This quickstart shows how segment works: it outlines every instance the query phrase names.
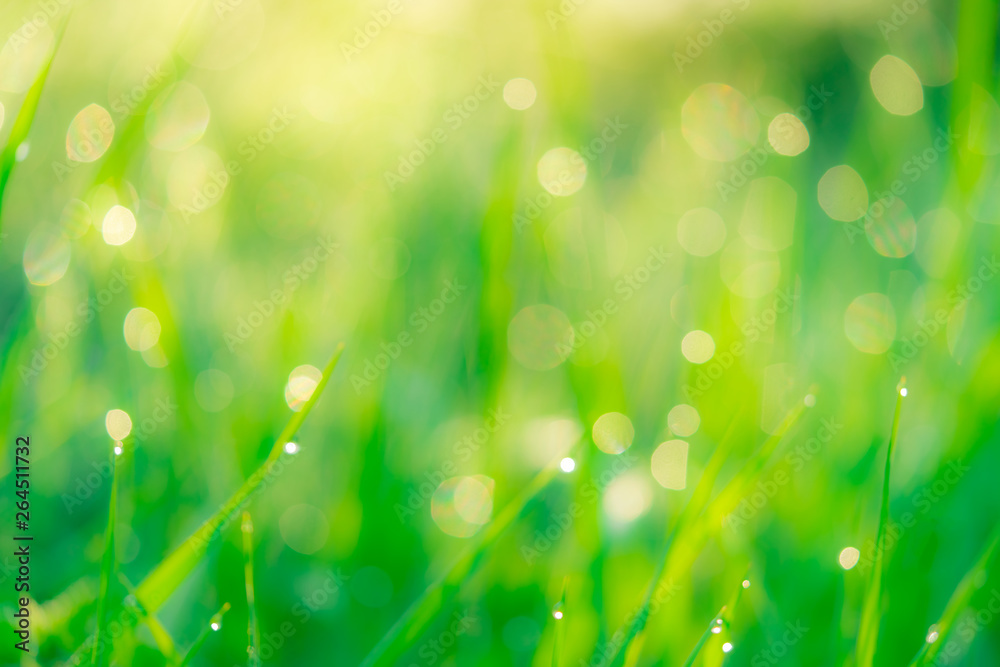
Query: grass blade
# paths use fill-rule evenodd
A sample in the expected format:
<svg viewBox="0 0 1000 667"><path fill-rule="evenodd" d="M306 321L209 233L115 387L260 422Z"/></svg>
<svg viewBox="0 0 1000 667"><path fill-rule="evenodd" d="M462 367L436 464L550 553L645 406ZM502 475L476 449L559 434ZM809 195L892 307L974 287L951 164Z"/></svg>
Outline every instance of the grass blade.
<svg viewBox="0 0 1000 667"><path fill-rule="evenodd" d="M112 478L107 527L105 534L104 554L102 560L97 606L97 614L95 634L101 636L105 617L107 610L107 600L111 574L115 566L115 541L114 534L117 510L117 498L119 481L118 470L118 460L120 453L120 445L116 444L114 452L111 457ZM97 667L101 667L105 662L105 656L113 651L110 641L107 651L104 651L104 642L95 642L93 648L91 656L91 664Z"/></svg>
<svg viewBox="0 0 1000 667"><path fill-rule="evenodd" d="M300 412L295 412L275 442L268 457L223 506L170 555L153 570L140 585L137 591L139 598L150 612L155 612L194 568L206 552L209 545L218 535L222 528L258 488L280 457L284 447L296 433L320 397L343 352L344 346L340 344L324 370L323 375L311 397Z"/></svg>
<svg viewBox="0 0 1000 667"><path fill-rule="evenodd" d="M911 667L921 667L928 664L937 664L937 656L946 644L960 614L969 607L973 596L985 583L987 574L992 567L1000 544L1000 528L998 528L976 563L964 576L951 597L934 629L936 635L932 641L925 641L917 655L911 663Z"/></svg>
<svg viewBox="0 0 1000 667"><path fill-rule="evenodd" d="M230 604L226 602L215 615L211 618L209 622L201 631L193 644L179 664L179 667L186 667L196 655L206 641L210 634L219 630L222 626L223 616L227 613L230 608Z"/></svg>
<svg viewBox="0 0 1000 667"><path fill-rule="evenodd" d="M770 435L739 472L722 490L706 509L702 522L718 524L739 504L740 500L752 492L754 485L780 443L792 428L800 419L807 408L805 401L801 399L787 414L777 429ZM814 387L810 387L808 394L815 395L818 390Z"/></svg>
<svg viewBox="0 0 1000 667"><path fill-rule="evenodd" d="M291 440L322 394L345 348L342 342L336 349L312 395L300 412L294 413L286 426L276 440L268 457L220 509L174 551L158 564L140 584L136 591L136 599L148 614L154 614L195 567L207 551L209 545L218 537L222 528L250 497L260 489L266 475L270 474L283 451L284 445ZM90 642L100 643L102 635L94 633L74 654L75 657Z"/></svg>
<svg viewBox="0 0 1000 667"><path fill-rule="evenodd" d="M429 585L425 590L400 617L366 657L362 665L368 667L380 664L395 664L408 647L408 643L418 637L464 580L473 572L483 555L499 536L520 514L529 501L551 481L559 469L557 463L553 462L535 476L529 485L505 507L495 520L491 522L478 542L470 547L443 575Z"/></svg>
<svg viewBox="0 0 1000 667"><path fill-rule="evenodd" d="M683 667L691 667L694 663L701 650L711 636L712 630L718 626L718 624L722 622L722 618L726 610L726 606L723 606L706 629L684 663Z"/></svg>
<svg viewBox="0 0 1000 667"><path fill-rule="evenodd" d="M725 461L732 451L736 429L742 415L740 412L733 418L708 461L691 497L671 529L668 530L668 536L656 570L648 585L642 601L640 611L634 618L624 639L607 660L607 664L612 665L623 650L626 655L626 664L629 660L637 661L644 643L644 634L652 597L666 575L666 568L671 547L678 535L682 533L695 517L699 515L709 500L711 492ZM639 645L638 651L633 647L633 643Z"/></svg>
<svg viewBox="0 0 1000 667"><path fill-rule="evenodd" d="M136 607L141 614L151 633L160 651L167 659L170 664L176 664L180 657L176 650L176 646L170 634L155 615L148 612L136 599ZM135 588L130 581L123 573L119 572L117 576L120 582L130 595L135 598Z"/></svg>
<svg viewBox="0 0 1000 667"><path fill-rule="evenodd" d="M702 635L685 662L683 667L691 667L705 646L710 643L719 650L706 655L704 662L705 667L717 667L722 664L727 653L732 649L731 636L731 627L732 619L745 587L744 582L749 580L744 579L734 593L727 604L723 606Z"/></svg>
<svg viewBox="0 0 1000 667"><path fill-rule="evenodd" d="M563 661L563 655L565 643L565 625L564 618L566 611L566 595L569 578L568 576L563 579L562 591L559 602L554 606L552 614L554 621L554 635L553 658L552 663L553 667L559 667Z"/></svg>
<svg viewBox="0 0 1000 667"><path fill-rule="evenodd" d="M61 44L66 28L72 15L72 9L61 23L57 31L49 56L29 90L16 117L6 144L0 155L0 230L2 230L2 206L7 184L15 167L17 150L27 138L34 120L41 95L53 62Z"/></svg>
<svg viewBox="0 0 1000 667"><path fill-rule="evenodd" d="M856 654L856 667L872 667L874 659L879 631L881 612L881 595L884 558L885 539L889 516L889 500L891 461L896 444L903 397L906 395L904 377L897 388L897 398L889 443L886 455L880 516L876 542L876 551L871 576L864 600L858 635Z"/></svg>
<svg viewBox="0 0 1000 667"><path fill-rule="evenodd" d="M624 650L628 656L632 644L644 631L653 594L669 576L671 569L668 565L670 558L674 555L671 550L674 543L683 543L688 550L697 541L692 536L703 533L705 525L724 516L729 506L734 506L753 484L782 439L801 417L806 407L804 402L799 402L786 416L778 428L748 461L738 475L727 484L716 498L709 503L710 496L719 474L733 447L733 436L742 415L736 414L710 458L690 500L671 529L656 571L647 588L640 611L633 620L626 636L607 663L613 664L616 657ZM810 388L810 393L815 393L815 388Z"/></svg>
<svg viewBox="0 0 1000 667"><path fill-rule="evenodd" d="M244 556L244 568L246 593L248 608L248 666L257 667L260 663L260 637L255 600L253 570L253 524L250 513L244 510L242 520L242 537Z"/></svg>

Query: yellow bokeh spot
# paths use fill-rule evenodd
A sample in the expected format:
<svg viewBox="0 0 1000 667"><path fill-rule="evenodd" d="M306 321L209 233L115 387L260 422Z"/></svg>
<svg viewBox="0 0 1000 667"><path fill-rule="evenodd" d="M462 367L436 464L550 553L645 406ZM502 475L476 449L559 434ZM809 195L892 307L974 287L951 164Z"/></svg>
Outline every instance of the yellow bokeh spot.
<svg viewBox="0 0 1000 667"><path fill-rule="evenodd" d="M721 216L714 210L702 207L690 210L683 214L678 222L677 231L678 242L689 254L700 257L707 257L717 252L723 246L728 231Z"/></svg>
<svg viewBox="0 0 1000 667"><path fill-rule="evenodd" d="M711 335L701 330L694 330L685 335L682 340L681 347L683 355L690 363L701 364L708 362L714 356L715 348L715 344Z"/></svg>
<svg viewBox="0 0 1000 667"><path fill-rule="evenodd" d="M687 442L675 439L667 441L658 446L651 458L651 471L654 478L659 484L665 488L673 490L683 490L686 486L686 480L688 453L689 446Z"/></svg>
<svg viewBox="0 0 1000 667"><path fill-rule="evenodd" d="M868 293L860 296L853 300L846 310L844 322L845 334L849 340L859 351L871 354L881 354L888 350L894 340L896 332L896 318L893 306L886 295L878 293Z"/></svg>
<svg viewBox="0 0 1000 667"><path fill-rule="evenodd" d="M831 219L847 222L856 220L864 215L868 208L868 192L864 181L854 169L846 165L838 165L828 170L819 181L817 193L819 204Z"/></svg>
<svg viewBox="0 0 1000 667"><path fill-rule="evenodd" d="M681 110L681 128L684 139L700 157L715 161L730 161L738 157L755 145L760 131L760 125L757 112L741 92L726 84L710 83L699 87L685 100Z"/></svg>
<svg viewBox="0 0 1000 667"><path fill-rule="evenodd" d="M616 412L611 412L603 415L596 420L592 428L592 437L597 447L603 452L617 455L627 450L632 445L635 433L633 425L626 415Z"/></svg>
<svg viewBox="0 0 1000 667"><path fill-rule="evenodd" d="M285 399L290 409L297 412L302 410L313 394L322 378L322 372L316 367L309 365L301 365L291 371L285 389Z"/></svg>
<svg viewBox="0 0 1000 667"><path fill-rule="evenodd" d="M146 308L138 307L130 310L125 319L123 330L126 343L130 349L142 352L154 347L159 340L161 332L161 325L156 315Z"/></svg>
<svg viewBox="0 0 1000 667"><path fill-rule="evenodd" d="M503 98L506 104L511 108L515 110L524 110L530 108L536 100L537 92L533 82L525 78L514 78L507 82L503 90Z"/></svg>
<svg viewBox="0 0 1000 667"><path fill-rule="evenodd" d="M587 164L581 155L572 149L564 147L559 147L550 150L544 154L538 163L537 174L540 184L550 193L555 196L565 197L574 194L582 188L587 176Z"/></svg>
<svg viewBox="0 0 1000 667"><path fill-rule="evenodd" d="M870 75L870 82L874 95L881 105L889 112L896 115L911 115L922 109L924 102L922 85L918 75L906 62L896 56L886 55L879 60L872 69Z"/></svg>
<svg viewBox="0 0 1000 667"><path fill-rule="evenodd" d="M679 404L670 410L667 418L668 426L673 434L683 437L687 437L693 435L698 429L700 425L700 417L698 411L692 406L685 404Z"/></svg>
<svg viewBox="0 0 1000 667"><path fill-rule="evenodd" d="M852 569L860 561L860 553L858 549L853 547L846 547L840 552L838 560L842 568L846 570Z"/></svg>
<svg viewBox="0 0 1000 667"><path fill-rule="evenodd" d="M108 245L119 246L128 242L134 236L136 229L136 220L132 211L122 205L114 205L108 211L104 218L101 231L104 240Z"/></svg>
<svg viewBox="0 0 1000 667"><path fill-rule="evenodd" d="M118 409L112 409L106 415L105 425L108 433L111 438L117 441L121 441L131 433L132 427L132 422L130 417L125 411Z"/></svg>
<svg viewBox="0 0 1000 667"><path fill-rule="evenodd" d="M798 155L808 149L810 138L808 130L799 118L790 113L781 113L772 120L768 128L768 140L773 149L781 155L790 156Z"/></svg>

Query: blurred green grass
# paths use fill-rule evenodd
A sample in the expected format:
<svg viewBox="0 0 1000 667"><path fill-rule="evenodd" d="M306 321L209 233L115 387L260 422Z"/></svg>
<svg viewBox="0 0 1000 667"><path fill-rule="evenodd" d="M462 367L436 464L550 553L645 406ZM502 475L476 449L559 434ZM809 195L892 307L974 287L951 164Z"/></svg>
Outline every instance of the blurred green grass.
<svg viewBox="0 0 1000 667"><path fill-rule="evenodd" d="M3 196L0 223L0 419L7 442L32 437L34 655L0 646L4 664L62 664L95 630L103 575L114 609L129 609L128 587L101 567L113 485L114 567L141 583L295 435L293 463L251 500L256 617L265 664L359 664L380 645L394 664L551 664L560 632L560 665L598 664L605 653L640 664L683 664L751 564L748 588L729 619L730 654L707 642L696 664L852 664L879 533L883 467L900 375L907 383L889 484L874 664L908 664L921 652L944 652L951 664L994 664L1000 649L990 601L1000 585L987 557L997 519L998 312L993 277L1000 122L995 57L996 7L989 3L610 3L282 5L254 0L136 5L100 0L73 4L13 1L0 6L0 86ZM246 662L248 615L243 536L232 520L149 601L150 584L133 593L147 618L116 641L110 664L164 665L164 634L197 665ZM836 165L849 165L865 184L869 205L899 182L908 214L838 222L821 203L818 182ZM922 108L909 116L890 114L876 96L869 72L888 53L905 61L920 76ZM679 220L701 207L715 211L726 233L715 249L695 254ZM768 125L778 112L794 112L808 132L809 148L794 157L773 152ZM661 487L650 462L661 442L686 441L685 490ZM279 430L304 402L337 341L348 343L340 366L302 429ZM635 432L627 453L611 454L595 446L591 427L610 411L626 414ZM104 471L113 441L104 417L112 408L127 411L133 423L115 485ZM539 162L557 146L579 152L561 186L539 178ZM135 236L118 246L104 218L116 204L135 216ZM693 363L681 342L694 329L710 333L715 353L706 364ZM523 76L538 93L527 110L513 109L502 87ZM13 561L0 557L6 623L14 609ZM814 403L782 438L777 425L808 393ZM667 415L680 403L698 410L694 433ZM101 105L115 126L109 137L98 115L74 121L91 103ZM845 546L859 549L859 565L846 571L837 560ZM68 158L95 145L107 150L91 163ZM223 604L232 605L217 633L204 630ZM942 150L934 145L942 130L955 138ZM446 477L465 480L436 495ZM10 481L13 449L0 465ZM935 623L941 644L925 642ZM510 417L490 428L494 410ZM575 470L556 472L567 455Z"/></svg>

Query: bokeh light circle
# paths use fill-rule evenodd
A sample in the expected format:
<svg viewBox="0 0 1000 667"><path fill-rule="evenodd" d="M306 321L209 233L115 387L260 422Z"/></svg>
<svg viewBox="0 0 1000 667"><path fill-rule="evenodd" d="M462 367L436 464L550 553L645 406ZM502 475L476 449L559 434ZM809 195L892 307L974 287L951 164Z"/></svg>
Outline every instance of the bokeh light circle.
<svg viewBox="0 0 1000 667"><path fill-rule="evenodd" d="M683 490L686 486L687 465L689 446L687 442L679 439L673 439L660 444L652 454L650 463L652 476L662 487L673 490Z"/></svg>
<svg viewBox="0 0 1000 667"><path fill-rule="evenodd" d="M595 422L592 428L592 437L595 444L600 450L606 453L615 455L620 454L627 450L633 443L635 433L634 428L630 420L626 415L616 412L610 412L600 416Z"/></svg>
<svg viewBox="0 0 1000 667"><path fill-rule="evenodd" d="M875 64L870 73L870 84L876 98L887 111L895 115L911 115L921 110L924 104L923 89L919 76L904 60L892 55L885 55Z"/></svg>
<svg viewBox="0 0 1000 667"><path fill-rule="evenodd" d="M714 340L711 335L706 332L699 330L694 330L685 335L681 343L681 350L683 355L690 363L701 364L708 362L714 356L715 348Z"/></svg>
<svg viewBox="0 0 1000 667"><path fill-rule="evenodd" d="M69 242L58 230L45 226L34 229L28 238L23 255L23 267L28 281L35 285L46 286L55 283L65 275L71 259L71 247Z"/></svg>
<svg viewBox="0 0 1000 667"><path fill-rule="evenodd" d="M299 553L306 554L313 554L320 550L326 543L329 533L329 523L324 513L318 508L308 504L298 504L290 507L283 512L279 520L279 529L283 540L290 548Z"/></svg>
<svg viewBox="0 0 1000 667"><path fill-rule="evenodd" d="M79 112L70 123L66 136L66 152L69 159L80 163L92 162L98 159L105 153L112 143L115 132L115 124L109 112L98 104L90 104Z"/></svg>
<svg viewBox="0 0 1000 667"><path fill-rule="evenodd" d="M120 409L112 409L106 415L105 424L108 435L114 440L119 441L124 440L131 432L133 424L131 419L127 412Z"/></svg>
<svg viewBox="0 0 1000 667"><path fill-rule="evenodd" d="M476 475L461 478L454 490L453 501L457 514L464 520L472 524L484 525L491 520L493 508L493 496L495 484L492 479L483 475Z"/></svg>
<svg viewBox="0 0 1000 667"><path fill-rule="evenodd" d="M296 412L301 411L312 396L322 378L322 372L314 366L306 364L297 367L290 372L285 389L285 399L289 408Z"/></svg>
<svg viewBox="0 0 1000 667"><path fill-rule="evenodd" d="M673 434L683 437L687 437L693 435L698 429L700 425L700 415L695 407L685 404L679 404L671 409L668 414L667 420L668 426Z"/></svg>
<svg viewBox="0 0 1000 667"><path fill-rule="evenodd" d="M524 110L530 108L534 103L537 96L537 92L533 82L525 78L515 78L508 81L505 85L503 91L503 98L506 104L511 108L515 110Z"/></svg>
<svg viewBox="0 0 1000 667"><path fill-rule="evenodd" d="M150 106L145 125L146 138L155 148L172 152L179 152L197 143L203 136L208 126L211 114L208 103L200 89L185 80L166 87L156 98Z"/></svg>
<svg viewBox="0 0 1000 667"><path fill-rule="evenodd" d="M557 147L546 152L538 162L537 171L538 180L545 189L554 196L567 197L579 191L584 185L587 175L587 164L581 155L572 149L564 147Z"/></svg>
<svg viewBox="0 0 1000 667"><path fill-rule="evenodd" d="M809 131L798 117L790 113L781 113L774 117L768 127L768 140L773 149L779 154L786 156L795 156L800 154L808 148L810 141Z"/></svg>
<svg viewBox="0 0 1000 667"><path fill-rule="evenodd" d="M677 233L678 241L684 250L693 256L704 257L712 255L722 248L726 238L727 232L725 224L722 218L718 213L711 209L702 207L690 210L683 214L678 222Z"/></svg>
<svg viewBox="0 0 1000 667"><path fill-rule="evenodd" d="M508 327L507 337L509 350L516 360L528 369L541 371L552 369L564 362L572 354L574 341L574 330L570 321L562 311L548 304L537 304L524 308L515 315Z"/></svg>
<svg viewBox="0 0 1000 667"><path fill-rule="evenodd" d="M725 84L709 83L699 87L686 99L681 110L681 126L684 139L699 156L706 159L723 162L734 160L755 145L760 131L760 124L757 113L744 95L734 88Z"/></svg>
<svg viewBox="0 0 1000 667"><path fill-rule="evenodd" d="M141 307L136 307L129 311L125 318L123 330L125 341L129 348L135 351L145 351L151 349L158 343L161 332L161 325L157 317L151 310Z"/></svg>
<svg viewBox="0 0 1000 667"><path fill-rule="evenodd" d="M84 202L78 199L71 199L63 209L60 218L60 225L63 235L70 239L77 239L82 237L89 229L93 223L93 217L89 206Z"/></svg>
<svg viewBox="0 0 1000 667"><path fill-rule="evenodd" d="M860 561L860 552L857 548L848 546L844 548L840 553L838 557L838 561L841 567L845 570L850 570Z"/></svg>
<svg viewBox="0 0 1000 667"><path fill-rule="evenodd" d="M891 202L881 198L872 205L865 227L866 235L872 247L883 257L900 258L910 255L915 249L917 241L917 225L911 212L902 200L894 196Z"/></svg>
<svg viewBox="0 0 1000 667"><path fill-rule="evenodd" d="M864 215L868 208L868 191L864 181L854 169L847 165L839 165L829 169L821 178L818 184L817 196L820 205L830 218L844 222L848 222L856 220Z"/></svg>
<svg viewBox="0 0 1000 667"><path fill-rule="evenodd" d="M431 517L440 530L450 536L462 538L472 537L488 520L492 511L492 503L493 481L483 476L473 477L454 477L444 480L431 495Z"/></svg>
<svg viewBox="0 0 1000 667"><path fill-rule="evenodd" d="M102 237L107 245L120 246L131 240L136 230L136 219L132 211L122 205L114 205L109 210L102 221Z"/></svg>
<svg viewBox="0 0 1000 667"><path fill-rule="evenodd" d="M651 506L653 494L647 477L633 472L626 472L614 478L605 488L602 505L605 515L615 524L627 524L637 519L645 513Z"/></svg>
<svg viewBox="0 0 1000 667"><path fill-rule="evenodd" d="M881 354L888 350L894 340L896 332L896 317L892 304L886 295L879 293L869 293L856 297L847 308L844 320L844 330L848 339L857 350L870 354Z"/></svg>

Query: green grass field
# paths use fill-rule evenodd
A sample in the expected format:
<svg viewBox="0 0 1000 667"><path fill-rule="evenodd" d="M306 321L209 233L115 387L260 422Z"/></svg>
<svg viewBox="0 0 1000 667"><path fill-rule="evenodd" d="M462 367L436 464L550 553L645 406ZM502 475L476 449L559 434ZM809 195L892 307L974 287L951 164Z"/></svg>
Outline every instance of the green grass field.
<svg viewBox="0 0 1000 667"><path fill-rule="evenodd" d="M1000 464L1000 118L996 2L866 2L568 0L527 3L364 2L5 0L0 6L0 418L3 434L0 665L258 665L847 666L1000 665L999 496L995 477Z"/></svg>

